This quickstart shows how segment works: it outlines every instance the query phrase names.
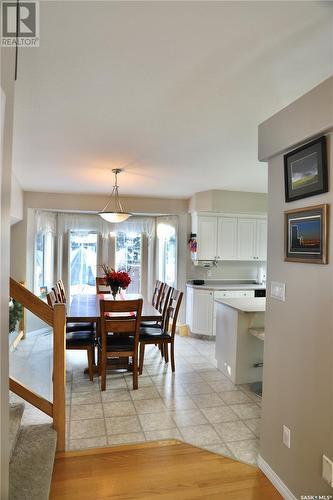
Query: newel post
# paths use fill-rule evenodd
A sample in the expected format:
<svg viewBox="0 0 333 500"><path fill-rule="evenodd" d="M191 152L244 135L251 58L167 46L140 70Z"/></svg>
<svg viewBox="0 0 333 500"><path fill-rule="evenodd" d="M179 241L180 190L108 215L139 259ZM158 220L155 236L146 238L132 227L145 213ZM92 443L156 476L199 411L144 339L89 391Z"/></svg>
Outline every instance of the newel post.
<svg viewBox="0 0 333 500"><path fill-rule="evenodd" d="M57 451L65 451L65 428L66 424L65 415L65 407L66 375L66 335L65 331L66 325L66 315L65 304L54 304L54 315L53 330L54 334L53 361L53 424L57 434Z"/></svg>

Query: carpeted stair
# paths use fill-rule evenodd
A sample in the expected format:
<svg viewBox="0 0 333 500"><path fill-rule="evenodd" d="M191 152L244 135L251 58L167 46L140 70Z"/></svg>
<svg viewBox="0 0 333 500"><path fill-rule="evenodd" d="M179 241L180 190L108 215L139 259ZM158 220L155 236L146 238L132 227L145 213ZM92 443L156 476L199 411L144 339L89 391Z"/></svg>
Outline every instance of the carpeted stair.
<svg viewBox="0 0 333 500"><path fill-rule="evenodd" d="M47 424L37 425L21 426L21 420L24 409L24 404L11 404L9 408L10 416L10 456L9 479L9 500L48 500L52 476L55 453L57 436L51 425Z"/></svg>

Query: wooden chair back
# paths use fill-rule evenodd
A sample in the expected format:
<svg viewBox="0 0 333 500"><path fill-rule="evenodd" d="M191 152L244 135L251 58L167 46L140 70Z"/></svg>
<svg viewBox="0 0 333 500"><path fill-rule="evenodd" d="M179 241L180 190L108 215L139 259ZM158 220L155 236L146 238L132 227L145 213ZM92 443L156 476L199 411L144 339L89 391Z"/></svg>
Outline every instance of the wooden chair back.
<svg viewBox="0 0 333 500"><path fill-rule="evenodd" d="M52 288L52 292L53 292L56 298L56 302L58 303L62 303L62 297L61 293L57 284L55 284Z"/></svg>
<svg viewBox="0 0 333 500"><path fill-rule="evenodd" d="M47 294L47 302L49 306L53 308L57 301L56 295L53 289L48 293Z"/></svg>
<svg viewBox="0 0 333 500"><path fill-rule="evenodd" d="M161 295L160 301L158 309L162 316L162 320L161 325L162 329L164 329L166 318L167 308L168 308L170 296L172 289L173 288L166 284L164 284L164 286L162 290Z"/></svg>
<svg viewBox="0 0 333 500"><path fill-rule="evenodd" d="M167 310L164 323L163 328L165 332L170 332L172 337L174 337L176 330L178 316L183 296L183 292L180 291L174 288L172 288L168 301ZM170 327L170 322L171 324L171 330Z"/></svg>
<svg viewBox="0 0 333 500"><path fill-rule="evenodd" d="M56 286L58 290L58 292L61 298L61 303L66 303L66 294L64 284L62 280L61 279L57 281Z"/></svg>
<svg viewBox="0 0 333 500"><path fill-rule="evenodd" d="M109 285L106 285L105 280L103 277L96 277L96 293L99 294L107 294L111 293L111 289Z"/></svg>
<svg viewBox="0 0 333 500"><path fill-rule="evenodd" d="M134 351L137 351L139 339L141 318L143 301L142 299L138 299L134 300L100 300L101 327L102 343L106 342L107 333L117 333L117 335L124 335L134 337Z"/></svg>
<svg viewBox="0 0 333 500"><path fill-rule="evenodd" d="M158 309L160 300L161 298L163 288L165 285L162 281L158 280L157 280L155 284L152 300L152 305L157 309Z"/></svg>

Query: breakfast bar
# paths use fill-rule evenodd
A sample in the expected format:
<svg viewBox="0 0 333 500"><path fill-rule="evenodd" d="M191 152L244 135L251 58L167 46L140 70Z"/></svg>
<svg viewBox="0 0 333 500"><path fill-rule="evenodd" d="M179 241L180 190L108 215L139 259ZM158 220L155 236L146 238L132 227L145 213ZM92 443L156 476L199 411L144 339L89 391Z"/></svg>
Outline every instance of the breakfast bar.
<svg viewBox="0 0 333 500"><path fill-rule="evenodd" d="M216 346L215 355L218 367L234 384L244 384L262 381L263 341L263 336L259 337L250 333L254 330L264 331L266 300L265 298L248 297L250 298L243 298L216 299Z"/></svg>

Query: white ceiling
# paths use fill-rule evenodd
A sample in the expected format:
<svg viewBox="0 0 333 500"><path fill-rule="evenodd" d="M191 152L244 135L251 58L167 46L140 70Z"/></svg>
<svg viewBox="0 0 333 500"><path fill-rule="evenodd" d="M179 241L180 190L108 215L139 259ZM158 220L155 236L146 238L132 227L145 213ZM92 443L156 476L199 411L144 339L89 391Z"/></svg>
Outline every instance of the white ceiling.
<svg viewBox="0 0 333 500"><path fill-rule="evenodd" d="M40 48L21 49L19 56L19 77L17 83L14 143L14 170L24 190L61 192L106 193L110 191L113 179L109 169L120 166L127 171L120 176L120 194L152 196L187 197L198 191L221 189L266 192L266 167L257 160L257 125L331 75L333 56L332 32L333 6L332 2L155 2L41 1Z"/></svg>

